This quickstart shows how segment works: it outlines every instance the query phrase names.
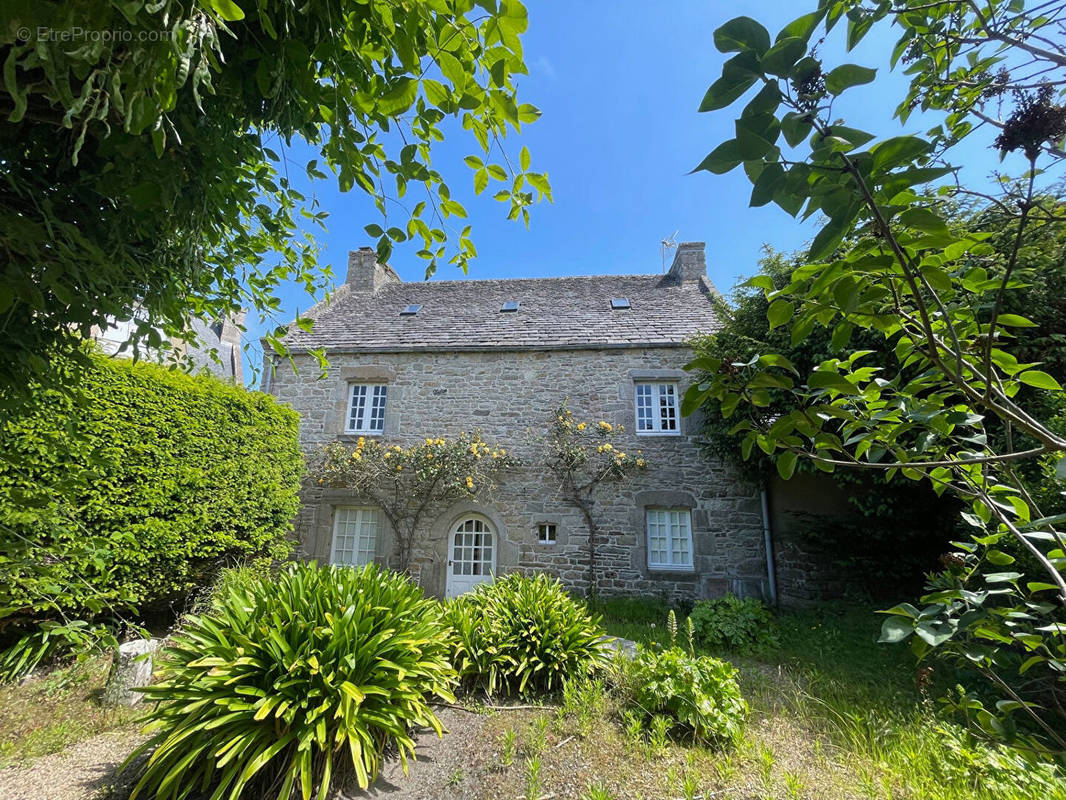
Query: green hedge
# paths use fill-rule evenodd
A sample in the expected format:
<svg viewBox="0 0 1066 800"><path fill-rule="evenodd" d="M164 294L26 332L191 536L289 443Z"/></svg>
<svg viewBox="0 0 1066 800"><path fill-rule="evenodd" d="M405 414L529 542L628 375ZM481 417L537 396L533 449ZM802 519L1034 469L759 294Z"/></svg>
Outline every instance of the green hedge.
<svg viewBox="0 0 1066 800"><path fill-rule="evenodd" d="M82 615L108 610L119 600L137 606L184 594L208 578L219 562L283 551L296 512L302 464L297 437L298 416L266 395L251 393L208 376L192 376L155 365L108 358L96 354L73 391L37 390L30 405L0 413L0 625L46 619L60 611Z"/></svg>

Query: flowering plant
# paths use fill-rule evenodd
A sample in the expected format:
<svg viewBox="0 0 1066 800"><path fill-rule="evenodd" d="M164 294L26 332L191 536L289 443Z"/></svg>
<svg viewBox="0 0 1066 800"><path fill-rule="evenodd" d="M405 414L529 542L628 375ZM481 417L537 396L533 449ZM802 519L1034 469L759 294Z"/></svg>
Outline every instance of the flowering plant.
<svg viewBox="0 0 1066 800"><path fill-rule="evenodd" d="M463 433L453 438L432 437L406 447L386 443L374 438L360 437L354 447L338 442L326 444L313 460L310 471L313 480L323 487L350 489L379 507L390 523L397 537L397 559L399 570L407 569L413 539L426 510L432 505L472 497L495 488L499 473L517 466L518 461L504 448L486 443L476 431L472 434Z"/></svg>
<svg viewBox="0 0 1066 800"><path fill-rule="evenodd" d="M576 419L565 400L551 418L547 440L548 468L560 479L563 495L582 512L589 531L589 590L595 595L597 583L596 547L598 530L592 511L595 491L601 484L624 480L649 466L640 449L631 455L615 444L619 435L625 432L625 427L602 420L592 423Z"/></svg>

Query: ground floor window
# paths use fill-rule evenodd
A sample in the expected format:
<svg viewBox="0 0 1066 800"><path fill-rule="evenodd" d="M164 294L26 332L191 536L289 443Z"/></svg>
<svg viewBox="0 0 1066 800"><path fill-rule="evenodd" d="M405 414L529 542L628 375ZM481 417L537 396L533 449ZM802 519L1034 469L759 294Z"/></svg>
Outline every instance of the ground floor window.
<svg viewBox="0 0 1066 800"><path fill-rule="evenodd" d="M675 509L651 508L646 511L648 566L654 569L689 570L693 569L693 553L691 529L691 512L687 509Z"/></svg>
<svg viewBox="0 0 1066 800"><path fill-rule="evenodd" d="M555 544L557 541L557 525L550 523L543 523L538 525L538 541L542 544Z"/></svg>
<svg viewBox="0 0 1066 800"><path fill-rule="evenodd" d="M363 565L374 561L380 524L380 513L376 508L356 507L340 507L336 509L330 560L332 564Z"/></svg>

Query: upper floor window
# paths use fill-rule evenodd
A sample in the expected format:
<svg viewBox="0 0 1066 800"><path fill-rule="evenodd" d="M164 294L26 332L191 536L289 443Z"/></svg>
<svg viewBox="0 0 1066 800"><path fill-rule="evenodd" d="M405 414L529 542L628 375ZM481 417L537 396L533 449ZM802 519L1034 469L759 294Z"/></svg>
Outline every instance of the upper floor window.
<svg viewBox="0 0 1066 800"><path fill-rule="evenodd" d="M653 569L688 570L693 569L693 553L691 527L691 512L687 509L648 509L646 513L648 566Z"/></svg>
<svg viewBox="0 0 1066 800"><path fill-rule="evenodd" d="M678 384L673 382L636 382L635 387L635 401L636 429L638 434L653 434L676 435L680 434L678 419Z"/></svg>
<svg viewBox="0 0 1066 800"><path fill-rule="evenodd" d="M375 557L379 527L379 513L377 509L358 507L341 507L336 509L330 561L334 564L361 565L371 563Z"/></svg>
<svg viewBox="0 0 1066 800"><path fill-rule="evenodd" d="M381 384L351 384L346 427L346 432L372 433L381 433L384 428L385 410L387 391L387 385Z"/></svg>

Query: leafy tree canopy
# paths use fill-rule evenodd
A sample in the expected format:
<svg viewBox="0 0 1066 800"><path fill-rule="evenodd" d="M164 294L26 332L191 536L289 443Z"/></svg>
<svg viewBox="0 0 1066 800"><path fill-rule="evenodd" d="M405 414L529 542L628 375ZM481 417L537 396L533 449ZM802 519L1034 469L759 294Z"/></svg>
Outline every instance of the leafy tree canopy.
<svg viewBox="0 0 1066 800"><path fill-rule="evenodd" d="M293 169L319 180L333 173L342 191L357 189L373 197L384 221L366 227L384 261L394 242L417 240L429 274L443 261L465 268L476 252L468 227L452 227L467 215L432 162L433 146L449 131L462 128L476 153L466 159L479 194L493 181L512 218L529 219L529 205L551 193L545 175L531 172L528 150L513 160L501 157L500 140L540 114L534 106L518 102L515 77L526 72L520 38L527 26L526 10L518 0L307 0L81 0L77 2L9 1L0 28L0 110L6 122L0 129L0 380L10 385L44 370L44 360L56 350L76 351L72 339L113 318L128 319L140 308L136 344L158 347L166 336L184 335L189 314L211 319L251 306L271 317L281 305L276 291L283 280L297 280L313 293L327 285L330 274L318 268L312 239L304 230L323 224L326 215L289 181ZM319 149L320 157L298 166L286 159L286 147L296 137ZM279 328L267 338L279 351Z"/></svg>
<svg viewBox="0 0 1066 800"><path fill-rule="evenodd" d="M706 374L686 395L685 411L716 401L727 417L739 413L734 432L743 436L745 450L772 453L783 476L790 475L801 457L828 471L840 468L898 473L961 497L971 508L962 517L975 531L944 573L933 578L919 606L905 603L892 609L883 629L884 641L910 640L919 656L935 651L979 669L1004 697L992 710L967 696L959 706L989 734L1026 742L1026 748L1066 750L1063 693L1066 689L1066 541L1059 516L1049 516L1018 465L1036 459L1047 465L1050 480L1066 481L1066 438L1042 412L1064 398L1060 380L1018 346L1016 332L1038 325L1028 314L1008 311L1008 298L1023 287L1022 256L1035 231L1066 218L1060 196L1066 111L1062 101L1066 47L1056 33L1066 19L1066 4L992 0L821 0L812 12L794 20L774 37L757 21L741 16L716 29L713 41L728 58L700 110L723 109L758 87L736 118L736 136L714 148L697 168L721 174L742 165L752 184L751 205L774 202L793 215L824 218L803 264L780 287L766 274L750 282L766 296L769 327L786 329L794 347L820 326L831 330L835 346L845 348L857 329L876 336L888 365L868 349L849 349L802 370L781 352L768 349L739 364L708 356L690 365ZM876 25L893 25L899 33L891 63L903 62L912 83L896 114L905 123L916 108L940 113L942 121L923 135L881 136L847 125L833 110L836 97L876 80L876 70L854 63L827 65L812 44L816 31L845 36L849 51ZM1002 153L1019 152L1027 163L1025 172L994 195L960 185L950 160L955 143L977 134ZM994 207L1009 244L997 251L995 232L984 226L954 227L927 190L932 184L943 196L981 197ZM1024 570L1000 544L1010 540L1027 553L1039 572ZM790 412L768 414L772 390L791 394ZM1009 114L992 114L1002 99Z"/></svg>

